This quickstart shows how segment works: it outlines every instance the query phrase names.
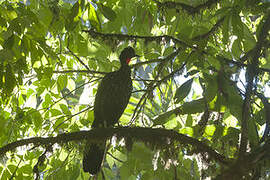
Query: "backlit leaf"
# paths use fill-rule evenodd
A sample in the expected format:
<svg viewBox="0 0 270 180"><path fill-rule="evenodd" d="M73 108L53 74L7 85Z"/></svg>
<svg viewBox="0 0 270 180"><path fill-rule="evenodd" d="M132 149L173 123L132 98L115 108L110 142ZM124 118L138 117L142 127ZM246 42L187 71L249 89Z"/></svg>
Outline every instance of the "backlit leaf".
<svg viewBox="0 0 270 180"><path fill-rule="evenodd" d="M176 102L177 103L178 103L184 99L189 93L190 92L193 80L193 78L189 80L182 84L176 91L174 98Z"/></svg>

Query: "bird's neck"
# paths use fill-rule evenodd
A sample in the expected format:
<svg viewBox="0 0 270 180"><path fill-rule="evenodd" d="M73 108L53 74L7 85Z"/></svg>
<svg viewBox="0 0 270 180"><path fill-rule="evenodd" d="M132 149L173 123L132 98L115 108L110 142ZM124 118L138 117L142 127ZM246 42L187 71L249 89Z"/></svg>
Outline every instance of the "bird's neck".
<svg viewBox="0 0 270 180"><path fill-rule="evenodd" d="M131 72L131 70L130 66L129 66L126 64L122 64L119 70L118 70L121 74L125 74L126 76L130 76Z"/></svg>

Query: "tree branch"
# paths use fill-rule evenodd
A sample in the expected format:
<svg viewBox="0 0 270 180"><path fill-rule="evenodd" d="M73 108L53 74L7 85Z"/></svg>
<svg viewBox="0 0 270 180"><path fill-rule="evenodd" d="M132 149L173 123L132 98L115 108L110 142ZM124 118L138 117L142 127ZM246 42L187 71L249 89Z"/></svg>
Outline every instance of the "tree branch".
<svg viewBox="0 0 270 180"><path fill-rule="evenodd" d="M194 49L196 49L196 47L189 44L179 39L172 36L167 35L155 36L149 36L131 35L124 34L110 33L103 33L97 32L91 29L87 30L82 30L82 31L87 33L94 38L100 37L102 39L111 39L116 38L120 40L128 40L143 39L148 42L153 41L160 42L163 40L172 40L174 43L178 44Z"/></svg>
<svg viewBox="0 0 270 180"><path fill-rule="evenodd" d="M84 73L99 74L107 74L107 72L103 72L90 70L55 70L57 71L53 71L53 73Z"/></svg>
<svg viewBox="0 0 270 180"><path fill-rule="evenodd" d="M87 65L76 55L73 51L71 51L69 47L67 47L68 51L82 64L88 71L91 71Z"/></svg>
<svg viewBox="0 0 270 180"><path fill-rule="evenodd" d="M238 61L233 61L235 60L228 59L224 57L219 56L219 58L220 58L227 63L230 63L235 65L239 67L246 67L249 65ZM259 68L256 70L259 70L261 72L265 72L270 73L270 69L264 68Z"/></svg>
<svg viewBox="0 0 270 180"><path fill-rule="evenodd" d="M247 146L248 140L248 122L250 115L250 104L251 96L253 92L253 88L254 86L253 82L258 73L256 70L259 64L259 60L258 60L260 56L262 47L270 29L270 13L268 13L268 15L266 19L264 19L264 20L261 32L260 32L256 46L251 51L250 55L252 59L251 58L251 63L247 66L247 70L246 74L247 80L246 90L245 97L242 109L241 133L240 145L239 154L239 160L245 154Z"/></svg>
<svg viewBox="0 0 270 180"><path fill-rule="evenodd" d="M0 156L3 155L9 151L13 150L18 147L33 144L36 146L52 145L56 143L66 143L70 141L78 141L87 139L88 142L92 142L101 141L109 138L113 136L117 136L119 138L127 137L135 140L150 143L162 147L166 147L171 144L171 145L175 145L171 141L178 142L183 145L190 145L197 150L195 153L207 153L211 159L215 160L224 165L229 165L230 160L218 153L206 144L198 140L172 130L162 129L156 128L158 129L138 127L133 128L127 127L119 127L115 128L98 128L87 131L83 131L68 133L59 134L58 136L54 137L36 137L25 139L19 140L15 142L10 143L0 148Z"/></svg>
<svg viewBox="0 0 270 180"><path fill-rule="evenodd" d="M190 14L192 15L198 13L203 9L209 8L214 4L215 4L220 0L209 0L204 3L199 5L195 7L189 5L184 3L179 2L175 2L171 1L160 2L156 0L152 0L155 2L156 2L159 7L164 7L170 9L181 8L186 11Z"/></svg>

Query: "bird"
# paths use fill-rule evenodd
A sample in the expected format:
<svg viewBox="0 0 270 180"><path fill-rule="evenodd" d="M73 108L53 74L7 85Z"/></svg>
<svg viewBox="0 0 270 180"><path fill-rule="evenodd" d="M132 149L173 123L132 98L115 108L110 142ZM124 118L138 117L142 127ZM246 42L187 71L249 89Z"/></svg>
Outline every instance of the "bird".
<svg viewBox="0 0 270 180"><path fill-rule="evenodd" d="M119 58L121 65L117 71L111 72L105 75L99 84L94 103L94 120L92 124L92 128L96 128L113 127L119 120L124 111L128 104L131 94L132 90L131 69L129 65L130 62L133 57L139 56L135 54L135 50L129 46L121 51ZM104 142L94 143L87 143L83 157L83 170L93 175L97 174L100 171L102 162L104 157L106 146L106 139Z"/></svg>

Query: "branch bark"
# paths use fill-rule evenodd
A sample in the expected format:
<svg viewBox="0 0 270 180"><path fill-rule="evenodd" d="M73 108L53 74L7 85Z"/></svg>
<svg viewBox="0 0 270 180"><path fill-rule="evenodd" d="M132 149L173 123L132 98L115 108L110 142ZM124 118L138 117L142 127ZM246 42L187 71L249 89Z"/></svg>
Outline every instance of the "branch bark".
<svg viewBox="0 0 270 180"><path fill-rule="evenodd" d="M220 154L206 144L198 140L175 131L171 130L156 128L157 129L152 128L134 127L136 128L124 127L118 127L116 128L98 128L87 131L83 131L68 133L64 133L54 137L35 137L26 139L22 139L15 142L10 143L0 148L0 156L3 155L9 151L13 150L18 147L32 144L36 146L52 145L56 143L66 143L70 141L79 141L87 139L87 141L91 142L101 141L113 136L120 138L131 138L134 140L141 141L152 144L162 147L166 147L171 144L173 147L174 143L171 142L177 142L183 145L191 145L195 149L194 153L207 153L211 159L215 160L223 165L228 165L232 161Z"/></svg>

